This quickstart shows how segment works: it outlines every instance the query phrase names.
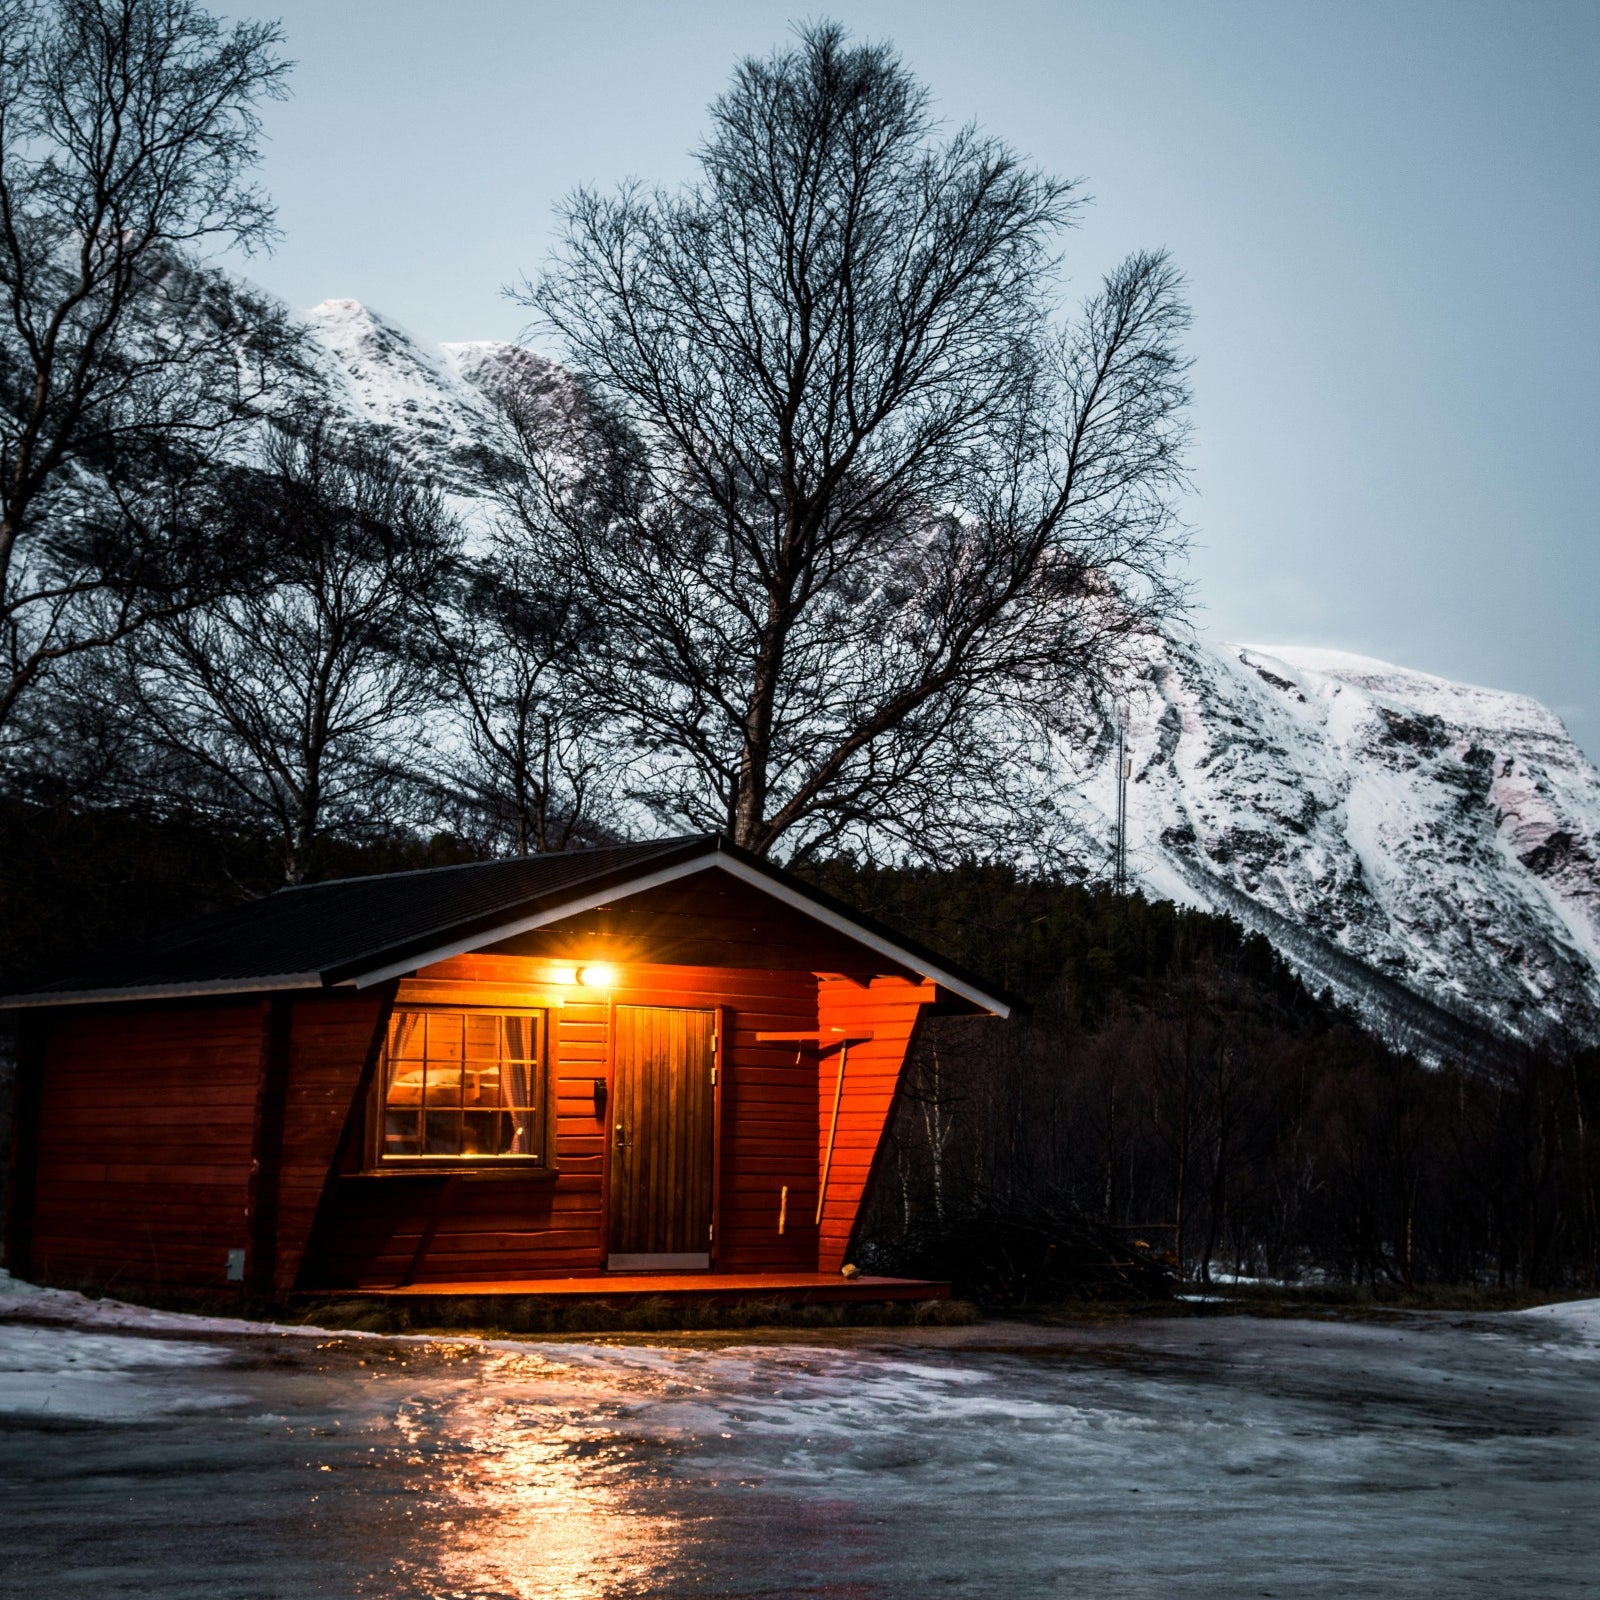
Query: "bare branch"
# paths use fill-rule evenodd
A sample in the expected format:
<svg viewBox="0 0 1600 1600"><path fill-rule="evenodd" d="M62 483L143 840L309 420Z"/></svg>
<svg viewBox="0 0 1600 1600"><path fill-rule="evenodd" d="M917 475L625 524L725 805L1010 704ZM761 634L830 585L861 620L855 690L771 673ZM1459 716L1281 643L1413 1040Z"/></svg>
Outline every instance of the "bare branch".
<svg viewBox="0 0 1600 1600"><path fill-rule="evenodd" d="M582 190L567 203L565 245L549 273L521 292L564 343L581 376L580 402L536 421L508 402L526 473L508 499L531 553L576 575L605 608L604 638L575 665L588 695L640 750L640 796L665 819L725 827L754 851L894 839L914 850L962 830L989 843L1040 823L1008 762L1060 725L1063 705L1093 693L1123 639L1183 600L1172 570L1184 536L1171 508L1182 477L1186 393L1181 280L1162 254L1131 257L1073 321L1060 323L1048 299L1054 241L1077 207L1072 186L1032 170L1003 144L970 128L941 139L924 90L886 45L853 45L836 25L804 28L795 47L743 64L715 106L698 182L676 195L628 186L610 198Z"/></svg>

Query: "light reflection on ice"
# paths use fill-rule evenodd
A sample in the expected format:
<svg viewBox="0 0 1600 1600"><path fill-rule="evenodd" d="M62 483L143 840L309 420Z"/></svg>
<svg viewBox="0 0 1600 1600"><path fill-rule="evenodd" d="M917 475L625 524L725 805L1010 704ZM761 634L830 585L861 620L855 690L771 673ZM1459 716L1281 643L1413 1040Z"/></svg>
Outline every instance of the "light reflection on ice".
<svg viewBox="0 0 1600 1600"><path fill-rule="evenodd" d="M1600 1497L1600 1404L1593 1365L1552 1359L1551 1351L1589 1347L1556 1316L1346 1325L1216 1319L1055 1330L1002 1327L840 1341L696 1347L341 1338L172 1340L95 1328L0 1326L0 1365L18 1384L80 1378L113 1396L137 1385L144 1409L76 1409L103 1427L0 1435L0 1482L22 1595L67 1592L204 1600L259 1594L264 1561L284 1600L323 1593L531 1600L693 1594L916 1596L953 1585L977 1594L1236 1595L1574 1595L1584 1593L1597 1551L1590 1516ZM54 1583L62 1550L81 1575L64 1591ZM38 1413L12 1407L13 1428L31 1429Z"/></svg>

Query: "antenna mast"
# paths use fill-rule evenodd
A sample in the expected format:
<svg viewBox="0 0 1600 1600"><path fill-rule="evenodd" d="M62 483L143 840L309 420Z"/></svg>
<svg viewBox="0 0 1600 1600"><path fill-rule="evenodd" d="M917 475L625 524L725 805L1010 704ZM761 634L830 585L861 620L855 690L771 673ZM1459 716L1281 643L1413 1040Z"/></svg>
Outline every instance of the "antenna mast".
<svg viewBox="0 0 1600 1600"><path fill-rule="evenodd" d="M1131 760L1127 754L1127 709L1125 704L1119 702L1117 706L1117 758L1116 823L1114 869L1114 892L1125 895L1127 889L1127 782L1131 772Z"/></svg>

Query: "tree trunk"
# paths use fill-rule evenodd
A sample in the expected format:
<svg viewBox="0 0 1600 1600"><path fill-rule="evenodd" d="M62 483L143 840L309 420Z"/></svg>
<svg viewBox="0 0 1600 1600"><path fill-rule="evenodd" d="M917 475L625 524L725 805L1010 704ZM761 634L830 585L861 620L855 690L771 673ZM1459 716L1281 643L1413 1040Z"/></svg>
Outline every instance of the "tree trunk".
<svg viewBox="0 0 1600 1600"><path fill-rule="evenodd" d="M785 626L777 600L769 600L768 625L756 663L751 700L746 715L733 829L735 843L757 855L765 856L772 842L765 822L773 716L783 662Z"/></svg>

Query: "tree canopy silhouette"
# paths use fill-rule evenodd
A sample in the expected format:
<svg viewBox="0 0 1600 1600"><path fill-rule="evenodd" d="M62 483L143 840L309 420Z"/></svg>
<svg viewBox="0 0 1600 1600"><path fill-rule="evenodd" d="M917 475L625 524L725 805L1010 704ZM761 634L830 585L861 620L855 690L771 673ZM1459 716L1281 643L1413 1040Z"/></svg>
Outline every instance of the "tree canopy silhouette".
<svg viewBox="0 0 1600 1600"><path fill-rule="evenodd" d="M1079 204L1072 186L1033 169L1002 142L971 128L942 132L925 90L887 44L853 44L836 24L817 24L769 58L744 60L712 110L697 181L680 191L577 192L567 203L565 240L546 275L520 292L562 339L583 383L583 404L556 407L542 394L507 400L526 468L511 500L532 549L581 578L606 609L606 635L576 663L597 716L613 717L647 755L639 792L665 821L726 829L748 849L799 854L892 839L922 855L1004 840L1039 824L1022 770L1068 700L1093 688L1122 640L1179 600L1172 566L1184 540L1171 503L1182 478L1187 364L1178 343L1187 321L1179 274L1163 253L1138 253L1117 267L1076 316L1062 316L1051 294L1054 243Z"/></svg>

